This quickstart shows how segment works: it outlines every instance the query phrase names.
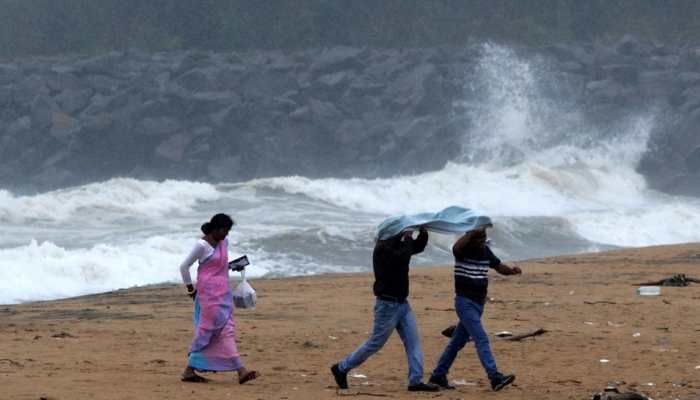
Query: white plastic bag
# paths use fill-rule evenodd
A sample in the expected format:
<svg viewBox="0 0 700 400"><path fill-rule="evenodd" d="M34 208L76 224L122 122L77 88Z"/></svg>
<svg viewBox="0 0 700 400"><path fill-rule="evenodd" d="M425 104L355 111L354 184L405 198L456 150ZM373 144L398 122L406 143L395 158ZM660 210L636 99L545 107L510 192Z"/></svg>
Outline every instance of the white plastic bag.
<svg viewBox="0 0 700 400"><path fill-rule="evenodd" d="M242 280L233 291L233 302L237 308L255 308L257 300L256 292L253 288L247 281L245 275L245 270L241 271Z"/></svg>

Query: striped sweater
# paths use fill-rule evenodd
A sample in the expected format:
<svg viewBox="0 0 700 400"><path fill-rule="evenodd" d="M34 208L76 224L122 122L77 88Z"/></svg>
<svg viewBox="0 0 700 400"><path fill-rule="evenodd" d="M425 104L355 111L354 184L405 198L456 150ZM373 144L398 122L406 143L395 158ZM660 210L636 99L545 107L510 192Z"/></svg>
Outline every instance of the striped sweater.
<svg viewBox="0 0 700 400"><path fill-rule="evenodd" d="M466 297L480 304L484 304L487 295L488 281L488 269L496 267L502 262L492 252L488 246L484 246L481 248L471 248L465 249L459 254L455 253L455 265L454 269L455 285L455 291L458 296Z"/></svg>

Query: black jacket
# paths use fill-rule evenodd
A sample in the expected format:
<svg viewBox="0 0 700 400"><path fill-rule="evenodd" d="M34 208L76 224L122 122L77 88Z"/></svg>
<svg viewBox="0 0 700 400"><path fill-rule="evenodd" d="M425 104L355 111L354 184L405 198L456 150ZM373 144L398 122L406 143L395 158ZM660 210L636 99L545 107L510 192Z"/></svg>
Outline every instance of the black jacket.
<svg viewBox="0 0 700 400"><path fill-rule="evenodd" d="M428 235L427 231L422 231L416 239L408 239L402 240L403 234L385 240L377 241L373 254L373 264L375 279L373 288L375 296L390 296L400 300L407 298L409 293L409 280L408 276L410 259L412 255L420 253L425 249L428 241Z"/></svg>

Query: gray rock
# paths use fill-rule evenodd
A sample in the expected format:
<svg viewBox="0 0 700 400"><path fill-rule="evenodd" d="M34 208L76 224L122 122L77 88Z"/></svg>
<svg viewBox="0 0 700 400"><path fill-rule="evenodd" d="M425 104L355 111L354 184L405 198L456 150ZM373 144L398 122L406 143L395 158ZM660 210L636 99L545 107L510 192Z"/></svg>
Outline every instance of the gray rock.
<svg viewBox="0 0 700 400"><path fill-rule="evenodd" d="M5 107L6 108L0 108L0 121L4 122L8 124L18 119L21 116L13 109L9 108Z"/></svg>
<svg viewBox="0 0 700 400"><path fill-rule="evenodd" d="M31 75L22 79L18 84L9 86L12 93L13 103L23 105L28 105L39 95L49 95L50 93L45 77L37 75Z"/></svg>
<svg viewBox="0 0 700 400"><path fill-rule="evenodd" d="M184 133L179 133L170 137L158 145L155 150L155 154L158 156L174 162L179 162L183 160L187 147L192 140L192 137Z"/></svg>
<svg viewBox="0 0 700 400"><path fill-rule="evenodd" d="M49 89L53 92L61 92L69 90L76 91L84 88L84 85L79 78L70 73L61 73L51 72L47 77L46 83Z"/></svg>
<svg viewBox="0 0 700 400"><path fill-rule="evenodd" d="M7 107L13 103L13 92L10 87L4 86L0 86L0 107Z"/></svg>
<svg viewBox="0 0 700 400"><path fill-rule="evenodd" d="M343 116L342 112L332 103L311 99L309 102L309 106L313 121L323 127L332 131L337 128Z"/></svg>
<svg viewBox="0 0 700 400"><path fill-rule="evenodd" d="M280 96L290 91L294 91L299 89L299 85L294 75L292 75L269 70L264 70L259 72L250 74L245 80L241 82L240 92L245 96L256 97L271 97Z"/></svg>
<svg viewBox="0 0 700 400"><path fill-rule="evenodd" d="M369 129L365 126L361 120L344 120L337 129L335 133L337 141L341 144L345 145L353 143L358 141L367 136Z"/></svg>
<svg viewBox="0 0 700 400"><path fill-rule="evenodd" d="M9 124L6 130L7 135L14 136L22 133L27 132L32 128L32 124L30 116L22 116L15 121Z"/></svg>
<svg viewBox="0 0 700 400"><path fill-rule="evenodd" d="M43 130L49 128L52 123L52 116L54 111L58 109L58 108L51 98L46 95L38 95L31 104L31 116L30 114L32 129Z"/></svg>
<svg viewBox="0 0 700 400"><path fill-rule="evenodd" d="M591 52L584 49L584 47L578 44L571 44L564 43L560 44L556 44L549 46L544 49L544 54L552 55L563 65L567 64L579 67L593 64L594 60Z"/></svg>
<svg viewBox="0 0 700 400"><path fill-rule="evenodd" d="M174 68L173 72L174 76L178 76L188 71L201 68L207 68L211 66L214 60L212 58L210 53L202 51L197 50L193 50L185 53L185 54L180 61Z"/></svg>
<svg viewBox="0 0 700 400"><path fill-rule="evenodd" d="M79 122L75 119L64 113L60 112L53 112L51 118L51 125L49 133L57 139L64 141L68 140L71 136L77 132L79 127Z"/></svg>
<svg viewBox="0 0 700 400"><path fill-rule="evenodd" d="M87 106L81 113L85 116L89 116L93 115L102 114L110 111L110 105L114 96L97 93L91 97Z"/></svg>
<svg viewBox="0 0 700 400"><path fill-rule="evenodd" d="M38 188L50 188L54 189L71 185L76 179L75 174L63 168L54 165L41 169L38 174L32 176L29 182Z"/></svg>
<svg viewBox="0 0 700 400"><path fill-rule="evenodd" d="M198 68L187 72L178 77L174 82L179 88L185 89L188 93L209 92L216 92L219 90L219 86L215 79L217 70L212 67L208 68ZM176 93L178 88L173 88Z"/></svg>
<svg viewBox="0 0 700 400"><path fill-rule="evenodd" d="M639 71L637 67L638 66L626 64L628 65L612 65L604 66L603 69L610 78L614 81L622 84L623 85L630 86L638 84L639 80Z"/></svg>
<svg viewBox="0 0 700 400"><path fill-rule="evenodd" d="M230 90L235 91L240 90L241 82L247 76L248 70L244 65L235 64L233 65L224 65L217 69L215 73L216 75L215 80L219 86L219 90Z"/></svg>
<svg viewBox="0 0 700 400"><path fill-rule="evenodd" d="M181 130L181 126L180 122L177 118L173 117L162 116L162 117L145 118L138 123L138 130L146 135L153 136L158 136L170 134Z"/></svg>
<svg viewBox="0 0 700 400"><path fill-rule="evenodd" d="M660 185L659 189L669 194L689 196L700 197L700 174L679 174L672 177L668 178Z"/></svg>
<svg viewBox="0 0 700 400"><path fill-rule="evenodd" d="M120 87L121 81L104 75L91 75L83 78L89 87L93 89L97 92L104 95L108 95L114 93Z"/></svg>
<svg viewBox="0 0 700 400"><path fill-rule="evenodd" d="M665 71L644 71L639 74L639 91L641 95L650 98L661 99L665 100L669 96L677 91L679 87L679 83L676 72L667 70Z"/></svg>
<svg viewBox="0 0 700 400"><path fill-rule="evenodd" d="M87 89L77 90L67 89L62 92L53 99L61 110L66 113L71 114L77 113L87 107L94 92L92 89Z"/></svg>
<svg viewBox="0 0 700 400"><path fill-rule="evenodd" d="M230 156L226 156L214 159L208 163L207 168L208 177L216 181L232 181L232 177L240 176L240 172L243 166L241 156L237 155Z"/></svg>
<svg viewBox="0 0 700 400"><path fill-rule="evenodd" d="M321 75L338 71L347 70L351 70L361 67L360 56L364 50L359 48L345 47L334 47L329 49L325 49L315 56L313 62L310 67L310 71L316 74Z"/></svg>
<svg viewBox="0 0 700 400"><path fill-rule="evenodd" d="M105 113L100 114L92 115L81 118L82 127L84 132L102 132L107 131L113 127L115 122L114 118L111 114Z"/></svg>
<svg viewBox="0 0 700 400"><path fill-rule="evenodd" d="M300 121L307 121L311 120L311 108L308 104L298 108L289 113L289 118L293 120Z"/></svg>
<svg viewBox="0 0 700 400"><path fill-rule="evenodd" d="M219 112L228 107L239 107L242 103L241 97L237 93L230 91L225 92L204 92L196 93L188 97L180 99L180 107L187 116L206 115Z"/></svg>
<svg viewBox="0 0 700 400"><path fill-rule="evenodd" d="M126 56L124 53L114 51L109 53L90 58L85 60L79 61L75 64L76 73L82 76L101 76L113 78L117 80L125 79L131 75L131 72L128 67L123 64Z"/></svg>
<svg viewBox="0 0 700 400"><path fill-rule="evenodd" d="M678 67L681 61L680 56L676 55L667 55L665 56L654 56L648 59L647 65L652 68L663 69L669 69Z"/></svg>
<svg viewBox="0 0 700 400"><path fill-rule="evenodd" d="M22 74L20 69L16 65L10 64L0 64L0 85L6 85L11 84L17 82L20 78Z"/></svg>
<svg viewBox="0 0 700 400"><path fill-rule="evenodd" d="M352 79L353 73L346 71L340 71L338 72L332 73L320 76L318 79L319 83L330 88L337 88L341 84Z"/></svg>
<svg viewBox="0 0 700 400"><path fill-rule="evenodd" d="M429 64L420 64L406 71L397 77L388 87L383 97L388 101L397 104L399 109L408 109L422 103L423 99L426 94L426 85L431 77L436 74L436 70L434 66Z"/></svg>
<svg viewBox="0 0 700 400"><path fill-rule="evenodd" d="M639 55L645 53L649 51L649 47L642 44L642 42L632 35L627 34L616 45L615 49L619 54L626 55Z"/></svg>
<svg viewBox="0 0 700 400"><path fill-rule="evenodd" d="M699 83L700 83L700 73L696 72L682 72L684 73L677 74L677 78L682 85L693 85Z"/></svg>

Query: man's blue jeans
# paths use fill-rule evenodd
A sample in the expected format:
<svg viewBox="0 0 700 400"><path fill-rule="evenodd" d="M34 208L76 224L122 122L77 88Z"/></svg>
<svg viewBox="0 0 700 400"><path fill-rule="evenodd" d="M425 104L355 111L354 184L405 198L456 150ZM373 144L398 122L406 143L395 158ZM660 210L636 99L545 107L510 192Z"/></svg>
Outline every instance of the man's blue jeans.
<svg viewBox="0 0 700 400"><path fill-rule="evenodd" d="M372 333L368 340L337 365L341 372L347 372L360 365L368 358L382 348L396 328L404 345L409 365L408 381L410 386L422 382L423 376L423 355L415 316L408 302L401 304L377 299L374 308L374 323Z"/></svg>
<svg viewBox="0 0 700 400"><path fill-rule="evenodd" d="M459 319L459 323L450 341L443 352L431 376L446 376L454 361L458 353L470 339L473 339L479 359L489 378L492 378L497 372L496 363L491 351L488 337L481 323L481 318L485 306L460 295L455 297L455 308Z"/></svg>

